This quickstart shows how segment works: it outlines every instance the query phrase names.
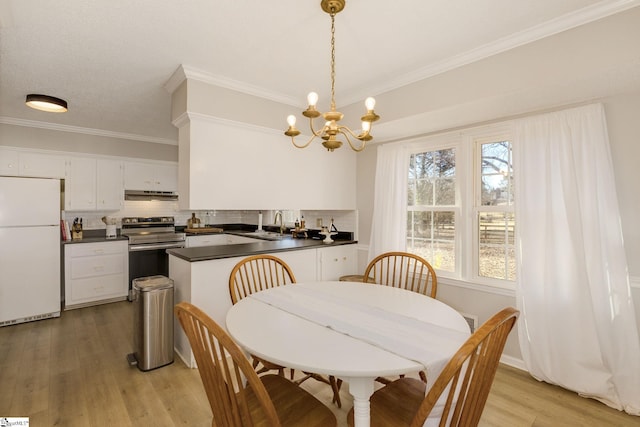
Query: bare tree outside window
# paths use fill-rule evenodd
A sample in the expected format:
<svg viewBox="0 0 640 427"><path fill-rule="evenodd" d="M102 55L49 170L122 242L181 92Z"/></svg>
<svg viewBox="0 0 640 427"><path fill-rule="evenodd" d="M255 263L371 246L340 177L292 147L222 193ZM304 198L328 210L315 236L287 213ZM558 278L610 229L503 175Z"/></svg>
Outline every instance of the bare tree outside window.
<svg viewBox="0 0 640 427"><path fill-rule="evenodd" d="M409 168L408 187L407 250L425 258L434 268L447 271L455 271L455 233L456 181L455 149L442 150L425 152L411 155Z"/></svg>
<svg viewBox="0 0 640 427"><path fill-rule="evenodd" d="M491 286L512 287L516 279L515 244L516 229L513 158L512 152L511 131L508 126L490 126L431 137L419 143L409 145L414 151L410 155L408 171L407 221L406 250L423 257L443 276Z"/></svg>
<svg viewBox="0 0 640 427"><path fill-rule="evenodd" d="M476 206L478 228L477 232L478 250L478 276L506 280L515 280L515 228L512 153L512 147L510 141L501 141L480 144L480 171L479 206Z"/></svg>

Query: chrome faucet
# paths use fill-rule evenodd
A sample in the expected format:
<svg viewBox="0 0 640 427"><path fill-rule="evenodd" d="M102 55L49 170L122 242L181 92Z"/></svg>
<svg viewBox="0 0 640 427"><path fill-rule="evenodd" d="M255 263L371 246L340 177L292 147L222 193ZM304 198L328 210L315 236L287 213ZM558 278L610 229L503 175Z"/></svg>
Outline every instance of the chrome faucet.
<svg viewBox="0 0 640 427"><path fill-rule="evenodd" d="M283 234L285 230L285 227L283 221L282 212L279 210L278 209L275 213L274 218L274 224L278 225L278 221L279 221L280 227L280 234Z"/></svg>

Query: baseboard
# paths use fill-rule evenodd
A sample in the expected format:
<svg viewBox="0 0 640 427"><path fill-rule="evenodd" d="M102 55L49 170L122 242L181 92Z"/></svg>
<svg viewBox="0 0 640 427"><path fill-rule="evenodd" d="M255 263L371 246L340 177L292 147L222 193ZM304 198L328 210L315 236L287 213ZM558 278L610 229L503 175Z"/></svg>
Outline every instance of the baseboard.
<svg viewBox="0 0 640 427"><path fill-rule="evenodd" d="M529 372L528 371L523 360L511 356L505 355L503 354L501 357L500 362L504 364L524 371Z"/></svg>
<svg viewBox="0 0 640 427"><path fill-rule="evenodd" d="M196 368L196 366L195 361L191 361L191 353L190 353L188 358L185 358L181 353L175 346L174 349L174 354L178 355L178 356L188 368L192 368L192 369Z"/></svg>

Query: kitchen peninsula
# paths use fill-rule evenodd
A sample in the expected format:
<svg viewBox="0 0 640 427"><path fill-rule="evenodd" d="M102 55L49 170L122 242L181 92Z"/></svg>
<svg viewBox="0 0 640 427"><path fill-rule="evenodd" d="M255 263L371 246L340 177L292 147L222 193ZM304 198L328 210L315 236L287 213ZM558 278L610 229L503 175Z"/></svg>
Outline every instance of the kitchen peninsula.
<svg viewBox="0 0 640 427"><path fill-rule="evenodd" d="M227 312L232 305L229 293L229 275L233 267L242 259L248 256L259 254L271 254L283 259L293 270L297 281L338 280L340 276L356 273L356 240L338 240L326 245L322 240L310 239L295 239L288 236L274 241L251 239L256 242L173 249L166 250L169 255L169 276L174 281L175 291L174 302L188 301L200 307L219 324L224 326ZM188 367L195 367L195 362L187 339L179 325L174 321L174 339L176 351Z"/></svg>

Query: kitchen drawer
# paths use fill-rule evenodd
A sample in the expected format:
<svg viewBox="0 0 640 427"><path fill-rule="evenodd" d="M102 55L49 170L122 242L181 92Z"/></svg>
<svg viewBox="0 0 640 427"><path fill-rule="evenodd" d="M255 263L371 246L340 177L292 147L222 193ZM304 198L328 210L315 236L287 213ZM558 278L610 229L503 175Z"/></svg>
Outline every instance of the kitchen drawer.
<svg viewBox="0 0 640 427"><path fill-rule="evenodd" d="M109 255L89 257L79 258L71 258L70 263L70 277L72 280L81 278L125 273L125 256L122 254L118 254L114 255Z"/></svg>
<svg viewBox="0 0 640 427"><path fill-rule="evenodd" d="M72 280L70 284L70 292L67 293L67 303L76 304L102 300L110 298L124 297L128 294L127 284L122 275L105 275L107 276L94 277L76 280Z"/></svg>
<svg viewBox="0 0 640 427"><path fill-rule="evenodd" d="M115 254L119 254L128 253L128 247L126 239L114 242L79 243L67 245L66 257L82 257Z"/></svg>
<svg viewBox="0 0 640 427"><path fill-rule="evenodd" d="M77 243L65 245L65 279L64 283L65 291L65 310L108 302L126 298L128 291L128 242L123 240L108 242Z"/></svg>

